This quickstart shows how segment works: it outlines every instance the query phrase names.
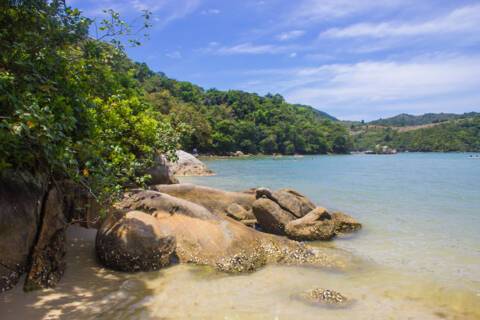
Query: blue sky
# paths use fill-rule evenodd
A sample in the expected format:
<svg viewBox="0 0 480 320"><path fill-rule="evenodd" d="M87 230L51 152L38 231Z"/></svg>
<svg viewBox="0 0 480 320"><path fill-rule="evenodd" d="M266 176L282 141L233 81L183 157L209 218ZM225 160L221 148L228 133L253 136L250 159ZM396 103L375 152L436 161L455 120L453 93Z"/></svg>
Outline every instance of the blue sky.
<svg viewBox="0 0 480 320"><path fill-rule="evenodd" d="M153 27L149 30L150 36L141 47L127 49L129 56L137 61L146 62L154 71L162 71L172 78L190 81L206 88L237 89L264 94L269 92L282 94L288 102L308 104L342 119L369 120L401 113L452 112L480 111L480 1L444 0L262 0L127 0L123 1L103 0L67 0L68 4L83 11L85 15L94 18L102 17L102 9L115 9L128 21L134 20L143 8L153 12Z"/></svg>

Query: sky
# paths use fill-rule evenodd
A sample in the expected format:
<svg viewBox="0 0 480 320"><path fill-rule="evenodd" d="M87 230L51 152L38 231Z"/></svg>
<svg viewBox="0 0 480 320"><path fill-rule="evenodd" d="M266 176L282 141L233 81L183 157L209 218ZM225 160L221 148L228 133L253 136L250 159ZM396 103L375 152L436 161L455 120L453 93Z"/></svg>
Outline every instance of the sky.
<svg viewBox="0 0 480 320"><path fill-rule="evenodd" d="M236 89L262 94L279 92L288 102L307 104L343 120L371 120L403 113L420 114L431 112L447 112L460 113L480 110L480 1L453 0L213 0L67 0L68 5L78 8L89 18L101 19L103 9L117 10L124 19L135 26L142 11L146 9L153 13L148 39L144 39L141 47L127 48L128 55L136 61L147 63L152 70L164 72L171 78L192 82L205 88Z"/></svg>

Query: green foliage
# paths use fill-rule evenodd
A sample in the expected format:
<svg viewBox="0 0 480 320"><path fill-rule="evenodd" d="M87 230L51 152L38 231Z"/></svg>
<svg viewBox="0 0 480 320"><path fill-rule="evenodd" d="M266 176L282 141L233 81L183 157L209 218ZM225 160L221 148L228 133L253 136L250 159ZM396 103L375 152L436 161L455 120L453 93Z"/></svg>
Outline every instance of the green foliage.
<svg viewBox="0 0 480 320"><path fill-rule="evenodd" d="M393 117L372 121L368 124L374 125L395 126L413 126L444 122L449 120L462 119L474 116L480 115L479 113L472 112L470 113L461 114L443 113L429 113L421 115L416 116L407 114L401 114Z"/></svg>
<svg viewBox="0 0 480 320"><path fill-rule="evenodd" d="M138 74L138 68L125 56L120 45L115 46L89 37L88 30L93 21L82 16L78 10L66 7L63 1L11 1L1 9L0 16L0 142L0 170L19 169L45 172L56 178L69 178L76 181L104 200L109 200L129 184L140 184L149 178L140 174L150 164L157 150L172 155L179 137L162 115L144 99L143 90L135 78ZM116 26L121 26L119 35L129 34L119 16L112 14L111 24L106 26L108 38L113 41Z"/></svg>
<svg viewBox="0 0 480 320"><path fill-rule="evenodd" d="M331 117L308 106L287 104L282 96L269 94L263 97L256 94L233 90L227 91L221 91L214 89L205 90L188 82L180 82L166 77L165 75L142 71L150 76L141 78L144 89L148 92L147 99L176 126L180 122L188 125L192 129L182 137L182 148L189 150L196 149L201 152L220 154L225 154L239 150L246 153L281 153L285 154L304 153L312 154L329 152L340 153L348 152L351 146L351 140L346 129L338 123L331 121Z"/></svg>
<svg viewBox="0 0 480 320"><path fill-rule="evenodd" d="M388 127L371 127L354 135L354 145L356 150L372 150L377 144L390 146L401 151L476 151L480 151L480 116L473 116L473 117L457 120L453 120L425 128L401 132L395 129Z"/></svg>

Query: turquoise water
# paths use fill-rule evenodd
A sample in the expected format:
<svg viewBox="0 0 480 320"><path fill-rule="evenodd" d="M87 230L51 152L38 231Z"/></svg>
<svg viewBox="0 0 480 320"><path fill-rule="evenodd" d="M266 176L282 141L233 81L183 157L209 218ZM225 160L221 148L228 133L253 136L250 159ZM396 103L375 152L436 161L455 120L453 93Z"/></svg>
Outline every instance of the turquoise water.
<svg viewBox="0 0 480 320"><path fill-rule="evenodd" d="M364 225L364 229L354 239L336 240L335 245L349 250L376 263L428 276L436 280L466 287L480 293L480 159L469 158L469 154L459 153L402 153L404 154L379 156L369 155L319 156L265 158L209 160L205 163L218 174L211 177L184 177L181 182L189 182L233 190L239 190L260 186L276 189L286 187L295 189L305 194L320 206L343 211L357 217Z"/></svg>

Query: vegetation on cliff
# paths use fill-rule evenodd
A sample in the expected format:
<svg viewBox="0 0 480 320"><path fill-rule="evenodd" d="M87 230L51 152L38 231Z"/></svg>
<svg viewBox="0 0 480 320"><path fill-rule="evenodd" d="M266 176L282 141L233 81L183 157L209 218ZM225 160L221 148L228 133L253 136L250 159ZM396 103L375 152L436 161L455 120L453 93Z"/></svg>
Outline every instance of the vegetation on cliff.
<svg viewBox="0 0 480 320"><path fill-rule="evenodd" d="M60 0L24 0L20 1L10 1L2 5L0 13L0 170L13 169L40 171L53 177L72 179L90 190L93 194L107 197L119 191L127 184L140 183L147 177L139 174L152 162L155 150L171 155L177 145L178 135L160 113L145 100L142 88L134 76L135 71L115 37L129 35L129 29L116 13L111 12L111 19L99 22L100 39L92 39L88 33L90 27L97 22L82 16L78 10L69 8Z"/></svg>

